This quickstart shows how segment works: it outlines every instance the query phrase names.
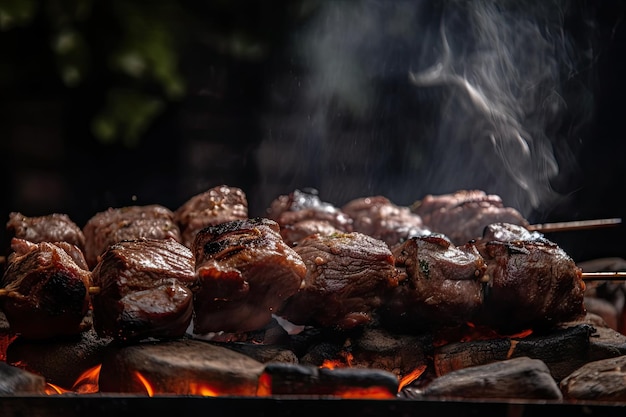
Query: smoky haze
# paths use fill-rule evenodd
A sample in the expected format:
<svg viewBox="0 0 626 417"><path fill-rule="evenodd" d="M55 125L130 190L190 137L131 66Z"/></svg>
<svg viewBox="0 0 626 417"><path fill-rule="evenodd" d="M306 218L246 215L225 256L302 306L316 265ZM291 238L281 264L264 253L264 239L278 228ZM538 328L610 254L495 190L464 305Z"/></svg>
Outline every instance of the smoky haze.
<svg viewBox="0 0 626 417"><path fill-rule="evenodd" d="M506 204L517 208L529 218L531 213L545 211L565 196L552 185L561 177L577 176L576 158L578 136L591 116L592 98L586 87L585 72L593 61L593 52L583 36L573 37L568 31L568 21L575 20L579 32L589 21L578 9L573 18L564 1L507 2L459 1L435 2L395 1L324 1L310 20L294 34L286 54L288 62L271 85L269 111L264 120L264 138L258 150L261 189L267 198L303 187L317 187L322 199L340 204L357 197L380 194L399 204L410 204L427 194L447 193L461 189L481 189L501 196Z"/></svg>

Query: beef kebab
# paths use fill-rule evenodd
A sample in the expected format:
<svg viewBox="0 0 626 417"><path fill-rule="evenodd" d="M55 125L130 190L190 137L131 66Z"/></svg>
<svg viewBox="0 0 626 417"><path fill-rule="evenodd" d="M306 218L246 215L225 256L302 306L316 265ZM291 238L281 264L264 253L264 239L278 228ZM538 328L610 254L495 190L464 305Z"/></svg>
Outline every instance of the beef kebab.
<svg viewBox="0 0 626 417"><path fill-rule="evenodd" d="M425 225L432 231L446 235L455 245L461 245L471 240L479 238L482 234L485 227L495 223L508 223L528 227L529 223L518 210L512 207L505 206L500 196L493 194L488 194L481 190L459 190L453 193L436 195L429 194L411 205L411 211L421 217Z"/></svg>
<svg viewBox="0 0 626 417"><path fill-rule="evenodd" d="M398 285L398 274L391 251L383 241L359 232L339 232L328 235L324 234L312 234L302 239L294 248L306 265L306 272L302 288L285 302L277 314L295 324L346 330L368 324L375 319L375 311L383 304L386 292Z"/></svg>
<svg viewBox="0 0 626 417"><path fill-rule="evenodd" d="M308 268L298 253L283 241L278 223L268 218L253 218L242 220L234 220L201 229L197 234L193 246L193 253L195 260L195 280L192 287L194 293L193 302L194 311L193 332L200 335L213 332L240 333L259 329L268 324L283 302L294 295L301 287Z"/></svg>
<svg viewBox="0 0 626 417"><path fill-rule="evenodd" d="M173 238L165 239L140 238L131 240L123 240L109 246L101 256L98 263L92 272L93 285L99 290L92 295L94 329L102 337L110 337L118 341L128 342L151 338L156 339L170 339L184 336L191 322L193 309L192 301L193 295L190 286L194 280L194 260L191 250Z"/></svg>
<svg viewBox="0 0 626 417"><path fill-rule="evenodd" d="M280 195L271 202L266 214L268 218L278 223L281 236L288 245L295 246L299 240L315 233L330 235L336 232L353 232L353 218L336 206L321 199L317 190L309 188L302 190L297 189L288 194Z"/></svg>
<svg viewBox="0 0 626 417"><path fill-rule="evenodd" d="M6 224L6 229L10 238L16 238L26 240L34 243L49 242L67 242L75 246L83 252L85 248L85 237L82 230L67 214L61 213L54 213L38 216L27 216L19 212L10 212L9 219Z"/></svg>
<svg viewBox="0 0 626 417"><path fill-rule="evenodd" d="M99 261L99 257L107 250L109 246L123 240L128 240L144 238L153 239L173 239L180 242L182 238L179 228L174 219L174 213L168 208L158 204L143 205L119 207L112 207L97 213L90 218L83 227L83 231L85 238L85 256L90 268L94 268Z"/></svg>
<svg viewBox="0 0 626 417"><path fill-rule="evenodd" d="M34 243L23 239L13 238L11 246L13 251L8 257L7 267L3 275L1 285L0 308L4 313L9 323L12 332L28 339L42 339L79 334L89 328L89 323L85 319L90 307L90 299L88 290L91 285L91 273L79 248L67 242L46 242Z"/></svg>
<svg viewBox="0 0 626 417"><path fill-rule="evenodd" d="M248 206L247 197L243 190L239 188L226 185L219 185L191 197L175 210L174 215L174 220L178 226L181 232L181 242L188 247L192 248L197 232L206 227L234 220L244 220L248 218Z"/></svg>

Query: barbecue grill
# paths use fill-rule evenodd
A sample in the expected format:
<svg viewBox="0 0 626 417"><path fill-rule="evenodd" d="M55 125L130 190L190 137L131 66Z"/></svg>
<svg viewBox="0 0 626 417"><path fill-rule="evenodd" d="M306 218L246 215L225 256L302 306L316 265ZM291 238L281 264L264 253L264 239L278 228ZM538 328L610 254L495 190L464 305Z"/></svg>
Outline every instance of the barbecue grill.
<svg viewBox="0 0 626 417"><path fill-rule="evenodd" d="M147 75L139 84L129 71L136 56L122 54L118 64L131 66L117 72L106 67L115 56L98 56L111 45L127 46L101 15L120 17L108 6L97 6L83 18L73 16L74 32L56 32L54 18L37 9L31 21L7 29L1 39L15 59L0 79L6 92L0 100L0 126L6 138L0 145L5 188L0 218L16 210L31 215L66 213L81 226L94 214L112 207L159 203L174 210L192 196L223 183L242 188L248 196L251 215L264 217L273 198L297 189L317 189L322 198L339 206L357 197L381 195L407 208L426 195L465 189L485 189L521 211L532 224L626 218L626 210L617 197L626 189L621 169L626 153L622 141L624 104L623 49L626 33L620 19L626 11L619 1L485 5L479 2L369 2L276 2L277 8L234 2L229 6L187 4L159 11L173 20L180 36L163 37L163 46L174 39L186 92L176 95L174 85ZM331 394L239 395L149 394L128 388L130 392L2 395L0 409L5 415L128 415L153 411L183 413L290 415L303 412L422 415L453 413L463 416L478 415L623 414L626 403L614 401L531 399L422 398L405 395L385 399L339 398ZM625 257L624 225L554 232L547 235L578 262ZM498 88L512 90L505 73L486 76L489 60L504 50L510 52L511 64L535 82L538 97L497 95ZM58 51L60 75L41 36L56 40L59 49L65 40L82 41L91 50L68 49L79 56L94 56L91 72L77 66L85 82L71 81L72 65L82 62ZM106 106L122 90L132 110L162 109L137 123L143 127L135 137L123 127L133 123L117 113L107 113ZM114 25L131 40L146 39L128 32L128 21ZM17 51L27 47L38 63L26 62ZM0 227L3 250L8 254L8 232ZM144 10L137 4L126 11L129 18ZM519 107L522 97L542 111ZM110 45L97 39L103 31L114 39ZM582 361L572 350L563 361ZM514 88L528 88L523 75ZM534 156L524 160L525 147ZM102 133L108 127L120 135Z"/></svg>

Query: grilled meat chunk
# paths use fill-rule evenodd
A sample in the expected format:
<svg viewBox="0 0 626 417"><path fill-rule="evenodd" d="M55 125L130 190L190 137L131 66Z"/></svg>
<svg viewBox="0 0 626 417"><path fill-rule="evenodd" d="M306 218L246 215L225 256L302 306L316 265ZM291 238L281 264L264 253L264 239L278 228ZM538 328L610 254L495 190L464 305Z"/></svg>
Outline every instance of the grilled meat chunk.
<svg viewBox="0 0 626 417"><path fill-rule="evenodd" d="M381 318L387 327L408 331L432 329L438 326L453 326L473 320L484 302L483 280L487 265L475 246L471 243L457 247L443 235L433 234L427 236L413 237L396 247L393 252L396 260L396 266L403 271L398 287L391 292L381 310Z"/></svg>
<svg viewBox="0 0 626 417"><path fill-rule="evenodd" d="M11 247L13 251L8 258L7 268L2 279L3 296L0 297L0 306L8 320L12 331L27 339L43 339L60 336L76 335L88 328L83 321L89 309L90 303L88 291L91 281L91 272L82 265L78 265L72 256L65 251L64 247L78 253L79 249L67 243L58 244L49 242L34 243L21 239L13 238Z"/></svg>
<svg viewBox="0 0 626 417"><path fill-rule="evenodd" d="M174 218L181 231L182 238L181 242L191 249L197 232L205 227L215 225L229 221L248 219L248 204L246 195L240 188L224 185L220 185L212 188L202 193L193 196L178 208L174 213Z"/></svg>
<svg viewBox="0 0 626 417"><path fill-rule="evenodd" d="M194 292L194 333L199 334L223 331L229 333L238 333L257 330L268 324L282 303L298 291L306 273L306 267L300 256L281 239L279 226L275 221L265 218L254 219L236 220L205 228L197 233L193 247L197 280L192 288Z"/></svg>
<svg viewBox="0 0 626 417"><path fill-rule="evenodd" d="M398 206L385 197L381 196L374 196L370 197L358 198L345 204L341 209L353 219L353 228L354 230L384 241L391 248L411 237L416 236L422 236L430 234L430 230L425 226L420 216L414 213L407 207Z"/></svg>
<svg viewBox="0 0 626 417"><path fill-rule="evenodd" d="M11 212L6 226L9 236L13 238L23 239L34 243L47 242L67 242L77 247L82 251L85 247L85 238L82 230L67 214L59 213L52 213L47 215L30 217L18 212Z"/></svg>
<svg viewBox="0 0 626 417"><path fill-rule="evenodd" d="M481 312L478 321L504 333L510 333L528 329L548 328L565 321L572 321L585 315L584 296L585 284L582 278L582 271L569 256L559 246L543 238L542 240L515 240L504 242L492 240L485 244L484 255L488 266L487 273L490 278L487 285L487 296Z"/></svg>
<svg viewBox="0 0 626 417"><path fill-rule="evenodd" d="M499 196L478 190L461 190L451 194L439 195L428 195L420 201L413 204L412 211L421 216L424 223L431 231L446 235L455 245L462 245L481 236L485 227L493 223L510 223L526 227L530 223L514 208L505 206Z"/></svg>
<svg viewBox="0 0 626 417"><path fill-rule="evenodd" d="M93 315L94 328L101 337L110 337L122 341L135 341L148 338L169 339L183 336L191 323L193 306L192 301L193 296L189 286L194 281L194 260L190 249L173 239L154 239L143 238L132 240L123 240L109 246L92 272L93 285L100 291L92 295Z"/></svg>
<svg viewBox="0 0 626 417"><path fill-rule="evenodd" d="M524 241L540 241L549 242L542 233L535 231L530 231L524 226L508 223L501 222L489 224L484 228L482 236L475 241L477 247L482 256L488 256L485 252L486 246L489 242L496 241L501 242Z"/></svg>
<svg viewBox="0 0 626 417"><path fill-rule="evenodd" d="M398 284L398 272L394 265L394 259L390 249L384 242L359 232L325 235L314 234L302 239L294 249L306 263L307 271L303 286L299 292L288 299L279 312L279 315L296 324L312 325L347 330L373 321L376 309L381 306L387 292Z"/></svg>
<svg viewBox="0 0 626 417"><path fill-rule="evenodd" d="M287 244L294 246L301 239L313 233L319 233L330 234L336 231L341 232L352 232L352 218L345 213L339 208L327 202L322 201L316 189L306 189L304 190L295 190L291 193L277 197L270 205L267 211L268 218L277 222L281 229L281 235Z"/></svg>
<svg viewBox="0 0 626 417"><path fill-rule="evenodd" d="M144 238L151 239L173 239L180 242L181 238L180 230L174 219L174 213L166 207L156 204L139 206L129 206L117 208L111 208L97 213L89 219L83 228L86 242L85 249L85 256L89 266L93 268L98 263L100 255L112 244L125 240L131 240Z"/></svg>

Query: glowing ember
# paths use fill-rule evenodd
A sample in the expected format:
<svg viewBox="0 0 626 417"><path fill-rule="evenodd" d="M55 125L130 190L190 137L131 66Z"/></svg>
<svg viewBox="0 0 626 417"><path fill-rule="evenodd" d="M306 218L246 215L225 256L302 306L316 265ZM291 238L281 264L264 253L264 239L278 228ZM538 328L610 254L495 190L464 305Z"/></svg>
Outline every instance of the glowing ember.
<svg viewBox="0 0 626 417"><path fill-rule="evenodd" d="M324 360L320 367L323 368L332 369L344 367L351 367L354 359L353 355L349 352L340 352L344 359L330 359Z"/></svg>
<svg viewBox="0 0 626 417"><path fill-rule="evenodd" d="M367 388L350 388L333 393L333 397L334 396L345 399L381 399L394 398L395 394L381 387L369 387Z"/></svg>
<svg viewBox="0 0 626 417"><path fill-rule="evenodd" d="M207 385L202 383L190 382L189 385L189 390L191 395L195 395L204 396L214 397L219 396L219 392L211 388Z"/></svg>

